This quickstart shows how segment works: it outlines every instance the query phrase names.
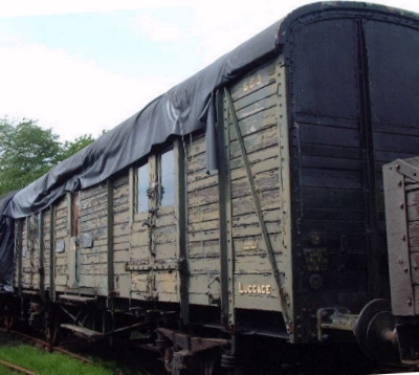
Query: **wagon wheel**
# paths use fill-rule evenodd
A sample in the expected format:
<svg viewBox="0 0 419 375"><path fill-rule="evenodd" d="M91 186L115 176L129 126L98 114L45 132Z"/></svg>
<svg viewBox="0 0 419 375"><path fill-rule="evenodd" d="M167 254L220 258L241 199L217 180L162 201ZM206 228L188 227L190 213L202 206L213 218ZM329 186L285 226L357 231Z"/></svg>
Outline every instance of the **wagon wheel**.
<svg viewBox="0 0 419 375"><path fill-rule="evenodd" d="M376 299L369 302L362 310L359 315L354 327L354 333L360 348L367 355L380 362L390 362L399 363L399 356L395 346L392 341L384 340L385 332L392 332L395 327L395 318L391 312L391 306L388 300L381 299Z"/></svg>

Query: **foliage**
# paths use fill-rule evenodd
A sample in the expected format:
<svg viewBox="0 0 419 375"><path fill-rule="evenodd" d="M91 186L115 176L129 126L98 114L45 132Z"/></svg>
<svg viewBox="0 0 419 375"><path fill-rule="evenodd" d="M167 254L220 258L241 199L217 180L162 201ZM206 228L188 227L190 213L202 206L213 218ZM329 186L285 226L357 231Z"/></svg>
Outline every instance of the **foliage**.
<svg viewBox="0 0 419 375"><path fill-rule="evenodd" d="M72 142L68 141L65 141L62 146L61 151L61 152L58 156L58 160L61 161L66 159L80 150L84 148L94 141L94 138L89 134L85 135L83 135L77 138L73 141Z"/></svg>
<svg viewBox="0 0 419 375"><path fill-rule="evenodd" d="M59 136L53 133L51 129L44 129L37 125L36 121L24 119L17 123L11 122L6 118L0 120L0 197L9 191L22 188L41 176L56 164L70 156L93 141L92 135L84 135L71 142L67 141L62 144L59 140Z"/></svg>

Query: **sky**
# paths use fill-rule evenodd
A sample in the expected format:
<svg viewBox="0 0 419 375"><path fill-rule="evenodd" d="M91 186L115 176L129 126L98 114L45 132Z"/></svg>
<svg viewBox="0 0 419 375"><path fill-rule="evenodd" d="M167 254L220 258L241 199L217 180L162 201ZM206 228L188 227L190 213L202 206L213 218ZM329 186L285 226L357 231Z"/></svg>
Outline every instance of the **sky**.
<svg viewBox="0 0 419 375"><path fill-rule="evenodd" d="M73 140L82 135L91 134L96 137L104 130L111 129L141 109L153 99L184 80L298 7L311 2L307 0L200 0L15 0L2 3L0 9L0 118L6 118L11 121L19 121L24 118L36 120L39 126L50 129L63 140ZM413 11L419 13L419 2L415 0L380 0L381 4Z"/></svg>

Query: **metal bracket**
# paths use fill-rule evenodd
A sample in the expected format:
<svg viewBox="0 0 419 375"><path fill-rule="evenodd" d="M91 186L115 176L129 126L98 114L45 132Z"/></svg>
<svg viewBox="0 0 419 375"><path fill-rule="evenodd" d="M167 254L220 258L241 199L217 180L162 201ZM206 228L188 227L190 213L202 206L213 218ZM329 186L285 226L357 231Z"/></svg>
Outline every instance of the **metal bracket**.
<svg viewBox="0 0 419 375"><path fill-rule="evenodd" d="M318 331L318 341L323 341L328 338L324 333L324 329L329 329L349 331L353 331L355 323L359 315L350 314L348 309L343 307L332 307L330 308L322 308L317 311Z"/></svg>
<svg viewBox="0 0 419 375"><path fill-rule="evenodd" d="M215 348L225 348L231 346L231 340L226 339L212 338L208 338L191 336L187 334L176 332L176 331L164 328L158 328L156 332L170 340L174 345L186 351L185 353L195 354L196 353Z"/></svg>

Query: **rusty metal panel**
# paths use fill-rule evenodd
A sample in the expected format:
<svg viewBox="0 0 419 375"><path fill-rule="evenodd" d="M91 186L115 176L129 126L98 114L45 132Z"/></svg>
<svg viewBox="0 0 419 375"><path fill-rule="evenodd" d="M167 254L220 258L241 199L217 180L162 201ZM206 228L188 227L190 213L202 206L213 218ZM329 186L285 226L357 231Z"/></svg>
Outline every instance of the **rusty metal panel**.
<svg viewBox="0 0 419 375"><path fill-rule="evenodd" d="M410 260L408 240L408 227L406 209L405 190L405 178L399 171L398 162L394 162L383 166L386 218L387 236L391 298L393 315L405 316L414 314L414 297L410 271Z"/></svg>

